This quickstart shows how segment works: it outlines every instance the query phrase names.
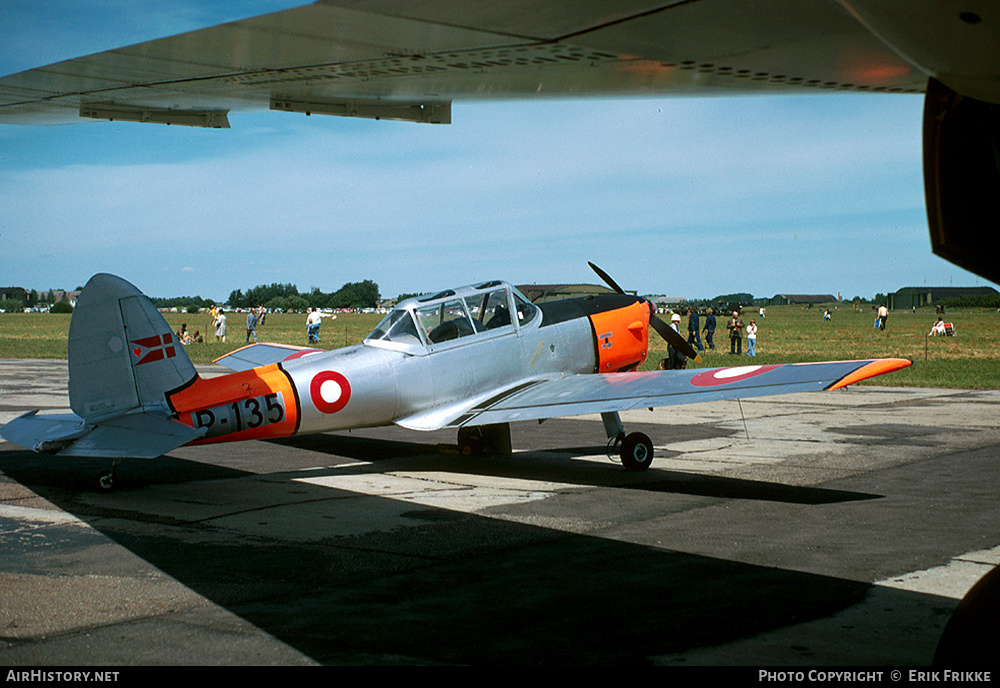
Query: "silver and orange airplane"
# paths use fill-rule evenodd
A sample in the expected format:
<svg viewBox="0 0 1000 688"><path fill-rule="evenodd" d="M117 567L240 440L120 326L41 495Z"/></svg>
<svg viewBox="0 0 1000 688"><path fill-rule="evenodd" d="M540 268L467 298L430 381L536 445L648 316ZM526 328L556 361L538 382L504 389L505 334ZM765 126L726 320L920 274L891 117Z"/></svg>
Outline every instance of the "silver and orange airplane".
<svg viewBox="0 0 1000 688"><path fill-rule="evenodd" d="M657 317L649 302L625 292L605 273L593 266L617 293L533 304L505 281L491 281L404 300L358 345L331 351L262 343L242 348L216 361L236 372L212 378L201 378L165 320L146 296L125 280L105 273L92 277L78 299L69 334L69 395L72 414L25 413L0 428L0 436L19 445L53 455L111 458L112 467L99 475L101 489L113 488L116 465L126 458L154 458L183 445L261 439L394 424L414 430L458 429L459 445L491 452L510 452L510 422L600 413L611 451L615 451L626 470L646 470L653 460L653 443L643 432L626 433L618 412L630 409L838 388L911 365L908 359L889 359L635 372L648 356L650 327L691 358L698 356L681 335Z"/></svg>

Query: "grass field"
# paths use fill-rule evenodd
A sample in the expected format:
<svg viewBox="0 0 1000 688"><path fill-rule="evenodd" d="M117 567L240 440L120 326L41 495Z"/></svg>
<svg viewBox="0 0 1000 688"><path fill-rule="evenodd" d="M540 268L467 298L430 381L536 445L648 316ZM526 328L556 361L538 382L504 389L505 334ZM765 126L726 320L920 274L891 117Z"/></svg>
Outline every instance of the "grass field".
<svg viewBox="0 0 1000 688"><path fill-rule="evenodd" d="M870 310L855 313L848 304L834 311L831 322L822 322L823 306L806 309L796 306L767 307L765 319L757 318L755 309L746 311L743 317L745 324L753 316L759 327L756 359L731 357L724 317L719 317L715 351L706 351L699 367L887 357L909 358L915 362L910 368L872 381L876 384L987 389L1000 388L1000 314L990 309L958 310L948 313L944 319L955 324L956 337L926 337L936 316L931 309L915 312L891 312L885 333L873 328L874 317ZM24 313L20 314L0 314L0 358L66 358L70 315ZM336 348L359 342L379 322L380 315L340 314L336 320L324 319L321 332L321 348ZM244 316L234 312L229 316L229 334L227 343L217 342L212 335L205 342L184 348L195 363L207 363L245 344ZM258 332L259 340L306 346L305 315L271 314ZM176 331L184 321L190 330L210 331L208 314L166 313L166 320ZM643 369L654 369L660 359L666 356L666 345L654 334L654 345ZM680 328L686 336L686 315Z"/></svg>

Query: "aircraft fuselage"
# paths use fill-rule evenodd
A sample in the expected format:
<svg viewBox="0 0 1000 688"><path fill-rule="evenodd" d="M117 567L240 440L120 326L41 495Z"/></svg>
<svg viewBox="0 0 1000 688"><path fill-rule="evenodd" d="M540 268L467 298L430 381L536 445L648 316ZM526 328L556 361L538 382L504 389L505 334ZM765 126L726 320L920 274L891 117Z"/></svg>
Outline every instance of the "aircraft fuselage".
<svg viewBox="0 0 1000 688"><path fill-rule="evenodd" d="M166 395L180 422L208 431L197 443L267 438L392 424L423 428L419 416L489 395L501 394L525 380L576 374L632 370L644 361L648 352L649 303L635 297L616 294L563 301L536 307L505 283L495 282L401 303L362 344L331 351L309 350L294 353L281 362L210 379L197 379L191 385Z"/></svg>

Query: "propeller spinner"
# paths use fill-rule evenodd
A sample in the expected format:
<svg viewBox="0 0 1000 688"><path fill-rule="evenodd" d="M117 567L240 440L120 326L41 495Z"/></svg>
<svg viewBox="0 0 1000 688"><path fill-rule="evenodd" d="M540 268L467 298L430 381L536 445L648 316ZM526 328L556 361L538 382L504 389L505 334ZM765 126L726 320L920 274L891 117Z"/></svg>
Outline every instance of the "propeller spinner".
<svg viewBox="0 0 1000 688"><path fill-rule="evenodd" d="M649 324L665 341L687 357L699 362L701 361L695 349L680 334L664 321L657 317L651 307ZM621 295L626 293L608 274L595 264L588 261L588 264L603 281L612 289Z"/></svg>

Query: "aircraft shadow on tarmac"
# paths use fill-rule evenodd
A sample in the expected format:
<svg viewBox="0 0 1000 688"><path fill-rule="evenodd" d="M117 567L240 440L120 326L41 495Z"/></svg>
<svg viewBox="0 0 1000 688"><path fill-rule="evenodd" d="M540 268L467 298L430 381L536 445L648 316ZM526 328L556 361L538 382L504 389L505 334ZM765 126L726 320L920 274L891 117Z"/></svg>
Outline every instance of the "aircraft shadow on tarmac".
<svg viewBox="0 0 1000 688"><path fill-rule="evenodd" d="M680 552L434 507L420 507L377 496L339 495L344 491L294 481L299 504L321 504L325 514L302 521L302 529L319 527L308 539L284 535L264 525L266 514L244 521L238 531L196 520L186 523L134 510L127 485L121 493L92 494L82 501L58 479L68 466L52 473L32 463L52 459L25 452L0 452L2 470L199 594L323 664L445 663L534 665L642 663L652 656L682 653L693 648L717 645L834 614L863 600L872 586L867 583ZM235 490L248 472L168 457L152 462L132 462L140 469L157 465L156 475L172 474L177 482L230 479ZM410 518L412 526L336 536L333 526L339 518L378 519L386 511ZM906 638L899 648L885 648L885 661L910 664L930 661L931 648ZM953 603L932 596L889 590L889 603L926 605L946 615ZM575 474L571 460L558 460L548 475L587 485L588 468ZM151 502L176 499L173 486L145 480L141 489ZM806 643L789 648L788 663L823 661ZM263 490L289 490L296 472L268 475ZM411 463L457 465L466 457L415 457ZM877 633L886 620L873 618L870 629L851 629L850 634ZM342 438L328 437L341 452L353 446ZM71 473L84 475L83 466L75 463ZM515 476L508 461L501 474ZM377 449L391 455L395 443ZM538 475L535 467L520 472Z"/></svg>
<svg viewBox="0 0 1000 688"><path fill-rule="evenodd" d="M394 439L324 433L273 440L264 443L306 450L312 453L360 460L388 468L390 461L395 469L405 466L407 471L439 471L463 474L566 483L583 486L608 487L726 499L760 500L815 505L881 498L876 494L778 483L670 470L654 467L642 473L629 473L613 462L578 461L573 458L605 454L605 446L566 447L496 456L489 455L461 456L456 445L438 442L425 443ZM89 491L94 489L95 475L106 466L95 459L54 457L21 451L7 451L0 454L4 472L26 485ZM119 489L156 484L171 484L232 478L250 474L237 468L167 455L153 460L135 460L119 465ZM369 466L338 468L338 475L372 472ZM682 455L678 452L666 452L666 457ZM211 454L212 448L201 448Z"/></svg>
<svg viewBox="0 0 1000 688"><path fill-rule="evenodd" d="M576 485L615 487L654 492L663 492L729 499L763 500L805 504L824 504L881 498L876 494L794 485L669 470L656 467L656 460L648 471L638 474L625 472L619 464L574 461L574 457L601 455L607 453L604 446L569 447L517 453L509 456L460 456L457 445L423 443L330 434L320 434L269 441L277 444L380 464L405 458L420 460L407 462L407 470L445 471L458 474L487 475L511 478L569 483ZM679 452L660 452L660 458L680 456ZM356 472L370 472L367 468L357 467ZM338 474L346 474L351 469L339 469Z"/></svg>

